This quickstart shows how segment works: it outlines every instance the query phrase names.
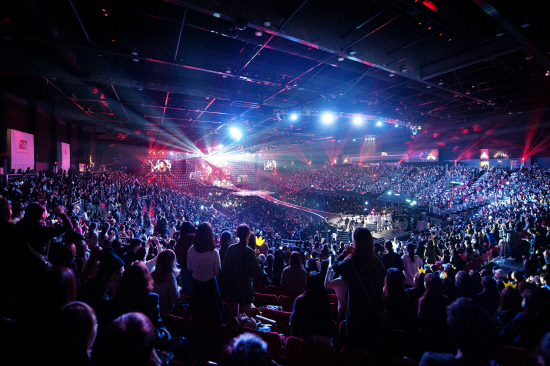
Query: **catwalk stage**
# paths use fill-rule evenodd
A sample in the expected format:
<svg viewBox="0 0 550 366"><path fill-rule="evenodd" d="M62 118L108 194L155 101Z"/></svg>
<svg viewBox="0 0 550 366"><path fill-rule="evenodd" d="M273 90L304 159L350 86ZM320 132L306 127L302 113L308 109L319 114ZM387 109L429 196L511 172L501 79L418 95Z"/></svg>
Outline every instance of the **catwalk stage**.
<svg viewBox="0 0 550 366"><path fill-rule="evenodd" d="M354 227L347 226L341 230L342 222L339 214L322 211L309 208L281 201L270 196L275 193L273 192L260 190L253 191L249 190L240 190L232 193L235 195L243 197L254 196L260 197L276 204L283 205L287 207L303 211L320 217L327 220L332 225L338 228L338 232L347 232L350 236L354 229ZM390 229L376 231L376 224L369 224L359 225L368 228L371 232L375 242L382 242L388 240L392 240L397 237L400 240L407 240L411 232L410 230L406 230L407 226L406 222L399 222ZM425 225L423 222L418 222L418 229L422 230ZM347 217L351 219L353 215L345 215L343 220ZM359 218L359 216L354 217Z"/></svg>

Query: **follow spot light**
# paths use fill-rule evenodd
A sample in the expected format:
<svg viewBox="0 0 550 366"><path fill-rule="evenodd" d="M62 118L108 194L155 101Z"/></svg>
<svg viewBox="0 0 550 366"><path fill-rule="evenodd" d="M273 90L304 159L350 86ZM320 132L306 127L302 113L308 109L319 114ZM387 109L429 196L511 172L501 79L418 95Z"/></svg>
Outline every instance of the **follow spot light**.
<svg viewBox="0 0 550 366"><path fill-rule="evenodd" d="M326 124L329 124L333 122L334 118L333 114L329 112L327 112L322 115L322 122Z"/></svg>
<svg viewBox="0 0 550 366"><path fill-rule="evenodd" d="M238 141L239 140L242 138L242 132L238 129L234 127L232 127L229 129L230 135L231 137Z"/></svg>
<svg viewBox="0 0 550 366"><path fill-rule="evenodd" d="M292 113L291 115L290 113L290 118L293 122L294 121L298 119L298 115L296 113Z"/></svg>
<svg viewBox="0 0 550 366"><path fill-rule="evenodd" d="M357 116L353 118L353 124L357 126L361 125L363 120L362 119L360 116Z"/></svg>
<svg viewBox="0 0 550 366"><path fill-rule="evenodd" d="M382 122L380 121L378 121L377 124L377 126L382 126Z"/></svg>

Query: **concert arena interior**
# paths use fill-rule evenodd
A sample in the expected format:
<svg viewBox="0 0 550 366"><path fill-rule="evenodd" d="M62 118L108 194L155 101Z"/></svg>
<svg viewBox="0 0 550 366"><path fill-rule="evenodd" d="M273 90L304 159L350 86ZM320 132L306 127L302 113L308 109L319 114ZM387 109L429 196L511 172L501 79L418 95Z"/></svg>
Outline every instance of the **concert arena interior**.
<svg viewBox="0 0 550 366"><path fill-rule="evenodd" d="M346 0L5 0L0 7L0 316L0 358L2 365L286 366L449 365L550 366L550 174L550 27L547 0Z"/></svg>

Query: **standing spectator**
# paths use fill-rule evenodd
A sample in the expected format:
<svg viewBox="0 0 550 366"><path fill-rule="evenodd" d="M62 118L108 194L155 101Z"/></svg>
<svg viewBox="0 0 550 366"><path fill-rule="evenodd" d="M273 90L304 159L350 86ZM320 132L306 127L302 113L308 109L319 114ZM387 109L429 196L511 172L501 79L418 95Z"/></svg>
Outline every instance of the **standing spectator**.
<svg viewBox="0 0 550 366"><path fill-rule="evenodd" d="M217 277L221 271L219 254L214 245L214 240L212 228L209 223L201 223L198 228L193 241L193 245L189 250L187 256L187 267L192 273L192 289L190 307L202 313L211 321L215 323L219 323L223 322L225 312L221 300L216 276Z"/></svg>
<svg viewBox="0 0 550 366"><path fill-rule="evenodd" d="M159 302L160 310L168 313L172 312L175 303L179 302L179 296L177 282L176 278L180 271L177 267L175 254L172 250L168 249L158 254L155 270L151 274L154 281L153 292L159 294Z"/></svg>
<svg viewBox="0 0 550 366"><path fill-rule="evenodd" d="M323 283L323 277L319 274L308 276L306 291L296 299L290 321L290 325L293 336L307 340L327 344L331 344L331 319L332 313L326 292Z"/></svg>
<svg viewBox="0 0 550 366"><path fill-rule="evenodd" d="M192 282L192 278L191 273L187 266L187 254L189 249L192 245L195 235L195 228L193 224L185 220L181 225L180 230L180 234L176 243L175 252L176 258L181 270L180 273L180 280L182 289L181 293L184 295L189 296L191 295Z"/></svg>
<svg viewBox="0 0 550 366"><path fill-rule="evenodd" d="M250 315L250 308L254 298L254 278L261 274L261 269L255 254L253 250L247 246L251 234L248 225L240 225L237 230L237 235L239 242L230 246L227 250L224 260L221 278L223 298L228 304L228 314L229 318L237 317L241 312Z"/></svg>
<svg viewBox="0 0 550 366"><path fill-rule="evenodd" d="M298 252L292 252L290 258L289 262L289 266L285 268L282 274L281 281L281 286L283 295L287 296L294 299L305 291L306 283L308 274L303 268L302 262L300 256Z"/></svg>
<svg viewBox="0 0 550 366"><path fill-rule="evenodd" d="M335 263L333 269L337 274L341 274L346 283L346 333L350 346L360 349L376 347L383 341L383 335L380 331L381 322L379 310L383 308L382 292L385 272L384 266L380 258L375 255L372 235L368 229L358 226L353 233L353 245L346 247Z"/></svg>
<svg viewBox="0 0 550 366"><path fill-rule="evenodd" d="M404 262L405 283L409 286L414 286L414 276L418 273L418 269L423 265L422 259L417 255L415 255L415 248L414 244L410 243L407 246L407 254L402 256L403 264Z"/></svg>
<svg viewBox="0 0 550 366"><path fill-rule="evenodd" d="M403 271L404 269L404 265L403 261L399 255L394 252L393 243L387 240L384 245L386 249L386 253L382 257L382 261L386 269L393 268Z"/></svg>

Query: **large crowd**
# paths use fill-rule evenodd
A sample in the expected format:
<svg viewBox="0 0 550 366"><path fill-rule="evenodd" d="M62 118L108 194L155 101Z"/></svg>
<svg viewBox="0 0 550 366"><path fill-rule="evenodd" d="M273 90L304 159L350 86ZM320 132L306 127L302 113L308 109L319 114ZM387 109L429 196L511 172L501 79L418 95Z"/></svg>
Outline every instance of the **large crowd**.
<svg viewBox="0 0 550 366"><path fill-rule="evenodd" d="M481 198L498 197L473 216L455 216L412 232L408 241L391 240L376 246L368 229L356 226L351 245L321 234L328 231L327 221L301 211L276 205L258 197L242 197L205 191L191 192L119 172L46 172L9 183L1 193L0 235L2 240L1 316L0 348L6 364L121 365L201 364L205 358L197 339L180 337L165 325L171 317L191 311L193 320L215 325L240 323L260 308L259 293L271 287L291 301L290 336L338 348L345 346L371 353L407 356L425 365L485 365L495 358L496 347L511 346L537 352L539 364L550 365L550 292L546 280L550 260L549 169L536 168L480 170L476 168L407 167L367 171L358 168L299 171L293 178L274 181L281 199L336 212L365 210L362 200L339 207L340 196L318 195L315 190L351 190L357 192L405 192L424 204L445 208L470 202L482 203ZM250 334L233 339L219 359L222 365L265 365L274 364L262 339ZM507 257L524 267L520 272L467 266L488 253ZM328 296L337 298L336 311L332 311ZM397 342L396 334L404 333L407 339ZM404 351L402 342L416 345ZM331 324L341 322L339 331ZM281 240L293 238L292 245ZM450 180L459 182L449 187Z"/></svg>

